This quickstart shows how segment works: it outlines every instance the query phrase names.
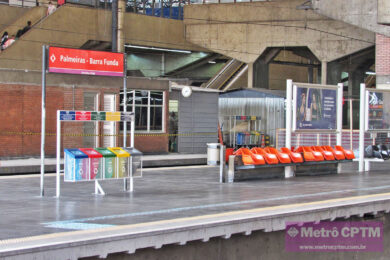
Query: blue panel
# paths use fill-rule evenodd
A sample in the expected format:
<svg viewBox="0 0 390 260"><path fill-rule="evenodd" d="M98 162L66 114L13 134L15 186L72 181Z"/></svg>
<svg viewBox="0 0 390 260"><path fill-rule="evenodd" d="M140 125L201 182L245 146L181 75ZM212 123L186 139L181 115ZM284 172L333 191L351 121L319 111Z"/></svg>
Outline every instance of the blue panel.
<svg viewBox="0 0 390 260"><path fill-rule="evenodd" d="M63 121L68 121L75 120L75 111L60 111L60 120Z"/></svg>

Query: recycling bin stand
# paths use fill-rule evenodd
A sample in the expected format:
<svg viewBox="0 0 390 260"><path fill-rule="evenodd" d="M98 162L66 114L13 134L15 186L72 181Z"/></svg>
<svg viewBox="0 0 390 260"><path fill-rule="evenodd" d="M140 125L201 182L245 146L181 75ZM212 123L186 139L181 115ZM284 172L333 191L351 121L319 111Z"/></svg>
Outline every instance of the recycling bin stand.
<svg viewBox="0 0 390 260"><path fill-rule="evenodd" d="M119 147L108 147L107 149L114 153L116 156L116 178L127 178L129 177L128 164L128 159L130 156L130 154L121 148Z"/></svg>
<svg viewBox="0 0 390 260"><path fill-rule="evenodd" d="M128 159L128 163L129 167L128 166L129 172L128 176L136 178L138 177L142 177L142 152L134 148L130 147L124 147L123 150L124 150L131 155L130 156Z"/></svg>
<svg viewBox="0 0 390 260"><path fill-rule="evenodd" d="M80 150L88 156L89 162L88 164L90 180L94 180L94 179L98 180L103 178L103 157L100 153L95 150L91 148L80 148Z"/></svg>
<svg viewBox="0 0 390 260"><path fill-rule="evenodd" d="M64 165L65 163L64 170L64 181L67 182L73 182L85 180L89 180L88 160L88 156L84 153L78 149L64 149Z"/></svg>

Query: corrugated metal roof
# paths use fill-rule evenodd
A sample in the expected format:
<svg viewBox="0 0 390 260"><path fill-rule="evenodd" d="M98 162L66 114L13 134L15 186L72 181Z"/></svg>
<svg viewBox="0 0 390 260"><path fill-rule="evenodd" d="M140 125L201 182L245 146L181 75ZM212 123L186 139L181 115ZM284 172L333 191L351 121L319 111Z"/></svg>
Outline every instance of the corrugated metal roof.
<svg viewBox="0 0 390 260"><path fill-rule="evenodd" d="M222 93L219 96L222 98L267 98L265 97L272 98L284 98L287 96L286 95L285 91L281 90L272 90L266 89L254 88L248 89L250 88L245 88L243 89L237 89L230 91Z"/></svg>

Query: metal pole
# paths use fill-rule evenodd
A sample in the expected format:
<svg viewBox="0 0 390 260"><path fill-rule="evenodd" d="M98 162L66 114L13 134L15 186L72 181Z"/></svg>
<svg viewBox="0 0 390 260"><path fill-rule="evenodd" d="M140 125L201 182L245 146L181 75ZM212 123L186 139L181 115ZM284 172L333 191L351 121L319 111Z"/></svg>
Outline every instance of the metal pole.
<svg viewBox="0 0 390 260"><path fill-rule="evenodd" d="M60 167L61 141L61 129L60 112L61 111L57 110L57 127L56 131L57 135L56 136L56 197L58 198L60 195ZM64 170L64 175L66 174Z"/></svg>
<svg viewBox="0 0 390 260"><path fill-rule="evenodd" d="M124 58L123 85L123 111L126 112L127 112L127 64L126 53L124 53ZM123 146L126 147L127 145L127 121L124 121L123 124ZM127 178L124 178L123 180L124 190L127 191L128 187L127 182Z"/></svg>
<svg viewBox="0 0 390 260"><path fill-rule="evenodd" d="M118 24L118 0L113 0L112 3L112 52L117 52L117 42Z"/></svg>
<svg viewBox="0 0 390 260"><path fill-rule="evenodd" d="M222 144L220 144L220 171L219 182L222 183L223 181L224 172L225 168L225 154L226 146L225 146Z"/></svg>
<svg viewBox="0 0 390 260"><path fill-rule="evenodd" d="M342 144L342 115L343 111L342 109L343 91L343 84L341 83L338 84L337 99L337 112L336 110L337 116L337 135L336 144L339 146L343 145Z"/></svg>
<svg viewBox="0 0 390 260"><path fill-rule="evenodd" d="M287 87L286 92L287 97L286 108L286 147L291 150L291 136L292 108L292 89L293 87L292 80L288 79L287 82ZM293 177L293 174L291 166L286 166L285 169L285 178L288 178Z"/></svg>
<svg viewBox="0 0 390 260"><path fill-rule="evenodd" d="M127 62L126 55L124 52L124 69L123 86L123 90L124 96L123 94L124 104L123 111L126 112L127 112ZM123 146L126 147L127 145L127 122L123 122Z"/></svg>
<svg viewBox="0 0 390 260"><path fill-rule="evenodd" d="M359 134L359 172L363 172L364 170L364 143L365 125L365 117L366 110L365 101L366 100L365 93L365 85L363 82L360 86L360 116L359 127L360 125Z"/></svg>
<svg viewBox="0 0 390 260"><path fill-rule="evenodd" d="M42 47L42 98L41 119L41 166L40 187L40 196L43 197L44 195L44 182L45 160L45 124L46 112L45 108L46 90L46 47L44 44Z"/></svg>

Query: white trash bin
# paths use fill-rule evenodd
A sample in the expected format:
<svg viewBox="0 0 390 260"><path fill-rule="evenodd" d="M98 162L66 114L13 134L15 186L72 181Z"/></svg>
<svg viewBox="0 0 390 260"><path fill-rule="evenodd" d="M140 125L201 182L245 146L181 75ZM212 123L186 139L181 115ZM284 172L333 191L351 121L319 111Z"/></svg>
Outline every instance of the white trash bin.
<svg viewBox="0 0 390 260"><path fill-rule="evenodd" d="M207 165L213 166L217 166L219 164L220 158L220 144L218 143L207 143Z"/></svg>

